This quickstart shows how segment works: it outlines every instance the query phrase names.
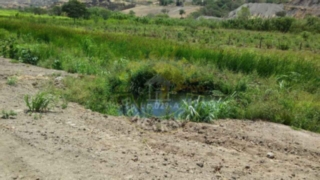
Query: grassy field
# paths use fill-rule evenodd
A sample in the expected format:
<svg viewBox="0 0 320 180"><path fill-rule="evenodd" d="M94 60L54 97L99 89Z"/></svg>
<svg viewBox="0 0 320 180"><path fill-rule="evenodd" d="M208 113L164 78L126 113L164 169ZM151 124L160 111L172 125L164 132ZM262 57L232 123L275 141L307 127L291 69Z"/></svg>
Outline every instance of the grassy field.
<svg viewBox="0 0 320 180"><path fill-rule="evenodd" d="M184 19L142 18L130 17L117 13L112 14L106 19L92 17L91 19L74 21L65 17L21 15L16 16L14 12L0 10L0 30L1 48L0 52L2 56L48 68L61 69L69 72L84 74L79 78L75 79L69 78L65 79L66 90L56 89L55 91L70 101L78 102L96 111L109 114L118 114L119 93L130 93L141 95L146 88L144 84L147 80L156 75L160 75L175 84L170 90L174 92L192 92L201 94L205 93L213 95L217 92L224 95L222 101L219 112L212 116L212 107L207 105L189 104L198 108L198 112L203 112L203 118L196 117L189 120L202 121L207 121L207 117L220 118L259 119L281 123L299 128L320 132L320 54L320 39L318 33L306 31L286 33L275 31L254 31L225 29L215 22ZM187 114L183 117L191 117Z"/></svg>

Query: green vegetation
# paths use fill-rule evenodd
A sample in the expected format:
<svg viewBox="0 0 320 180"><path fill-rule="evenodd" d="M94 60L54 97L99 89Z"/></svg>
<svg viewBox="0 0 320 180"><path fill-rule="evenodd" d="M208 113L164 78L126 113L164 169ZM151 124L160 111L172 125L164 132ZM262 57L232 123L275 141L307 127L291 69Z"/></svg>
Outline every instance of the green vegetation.
<svg viewBox="0 0 320 180"><path fill-rule="evenodd" d="M82 17L85 18L88 14L87 10L84 4L76 0L69 0L67 3L63 4L62 9L61 7L61 12L65 12L66 13L68 17L73 18L74 20Z"/></svg>
<svg viewBox="0 0 320 180"><path fill-rule="evenodd" d="M8 85L12 86L16 85L17 81L17 77L13 76L12 77L8 77L7 79L7 83Z"/></svg>
<svg viewBox="0 0 320 180"><path fill-rule="evenodd" d="M3 119L7 119L12 118L18 114L12 110L8 111L4 110L3 109L1 113L2 113L1 119L2 118Z"/></svg>
<svg viewBox="0 0 320 180"><path fill-rule="evenodd" d="M38 92L33 98L28 95L25 95L24 99L27 107L28 107L28 111L33 112L44 112L49 110L50 103L54 102L53 101L53 98L48 94L44 92Z"/></svg>
<svg viewBox="0 0 320 180"><path fill-rule="evenodd" d="M77 78L71 77L63 79L64 88L60 89L50 88L68 101L77 102L93 110L108 114L117 114L123 94L131 93L140 95L148 90L145 84L150 78L159 75L172 82L173 86L168 90L175 92L190 92L215 96L223 97L219 102L213 102L197 101L184 103L187 110L182 116L191 120L208 122L217 118L260 119L284 124L313 131L320 132L320 61L320 36L316 28L320 22L319 18L311 17L301 20L295 20L287 17L264 20L260 19L238 19L220 22L202 20L198 21L187 19L170 19L163 17L136 17L115 12L105 11L98 9L88 9L93 14L89 20L80 19L74 23L73 19L44 16L31 17L22 14L17 17L13 15L1 16L0 21L0 31L1 43L0 54L5 57L13 58L23 62L80 74ZM30 110L35 109L29 99ZM251 31L238 29L251 29Z"/></svg>
<svg viewBox="0 0 320 180"><path fill-rule="evenodd" d="M215 119L221 119L231 117L236 109L232 105L232 100L224 100L222 101L221 99L217 100L212 100L208 101L202 100L200 96L197 100L187 101L184 100L182 103L182 113L180 114L180 118L183 119L198 122L210 122Z"/></svg>

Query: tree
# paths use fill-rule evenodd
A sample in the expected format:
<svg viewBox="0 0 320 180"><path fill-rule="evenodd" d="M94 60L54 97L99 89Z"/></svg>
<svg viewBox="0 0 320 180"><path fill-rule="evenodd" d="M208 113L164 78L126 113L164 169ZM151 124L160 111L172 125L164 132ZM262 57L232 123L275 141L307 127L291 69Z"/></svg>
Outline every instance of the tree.
<svg viewBox="0 0 320 180"><path fill-rule="evenodd" d="M53 8L52 6L51 13L53 15L60 16L62 13L61 7L59 6L54 6Z"/></svg>
<svg viewBox="0 0 320 180"><path fill-rule="evenodd" d="M176 0L176 6L183 6L183 4L182 0Z"/></svg>
<svg viewBox="0 0 320 180"><path fill-rule="evenodd" d="M276 16L281 17L285 17L286 15L286 11L278 11L280 12L276 12Z"/></svg>
<svg viewBox="0 0 320 180"><path fill-rule="evenodd" d="M85 4L82 3L77 0L70 0L62 6L62 12L68 13L67 14L67 16L74 19L74 23L75 21L75 20L82 17L85 18L88 14L87 7L86 9Z"/></svg>
<svg viewBox="0 0 320 180"><path fill-rule="evenodd" d="M183 18L183 14L185 14L186 13L184 9L180 9L179 12L179 13L181 16L181 18Z"/></svg>
<svg viewBox="0 0 320 180"><path fill-rule="evenodd" d="M237 16L239 19L244 20L248 20L250 16L251 16L250 11L248 7L242 7L240 11L238 11Z"/></svg>
<svg viewBox="0 0 320 180"><path fill-rule="evenodd" d="M168 14L169 12L169 10L167 9L163 9L160 11L164 14Z"/></svg>
<svg viewBox="0 0 320 180"><path fill-rule="evenodd" d="M173 0L159 0L159 4L162 6L167 6L169 4L173 3Z"/></svg>
<svg viewBox="0 0 320 180"><path fill-rule="evenodd" d="M46 10L39 7L34 7L32 10L35 15L40 15L45 14L48 12Z"/></svg>
<svg viewBox="0 0 320 180"><path fill-rule="evenodd" d="M130 16L134 17L136 13L132 10L130 10L129 13Z"/></svg>

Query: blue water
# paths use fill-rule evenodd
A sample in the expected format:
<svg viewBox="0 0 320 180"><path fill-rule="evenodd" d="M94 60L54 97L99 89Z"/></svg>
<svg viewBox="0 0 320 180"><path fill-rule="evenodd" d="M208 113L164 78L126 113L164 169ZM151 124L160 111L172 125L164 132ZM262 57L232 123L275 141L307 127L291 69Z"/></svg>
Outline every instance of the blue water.
<svg viewBox="0 0 320 180"><path fill-rule="evenodd" d="M160 91L156 92L151 93L153 94L148 94L133 98L133 96L129 96L123 99L121 108L120 109L120 114L125 115L133 116L138 115L143 117L147 116L162 117L178 117L182 111L181 106L183 100L188 101L197 99L199 96L205 99L210 99L210 97L196 94L184 93L180 93L176 94L166 93Z"/></svg>

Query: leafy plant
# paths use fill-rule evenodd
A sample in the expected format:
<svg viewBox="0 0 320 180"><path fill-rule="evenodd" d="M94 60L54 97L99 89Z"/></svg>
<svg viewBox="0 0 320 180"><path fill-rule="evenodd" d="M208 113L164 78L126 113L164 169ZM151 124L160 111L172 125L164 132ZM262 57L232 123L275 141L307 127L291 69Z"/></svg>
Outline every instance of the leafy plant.
<svg viewBox="0 0 320 180"><path fill-rule="evenodd" d="M53 98L48 94L44 92L38 92L33 98L28 95L25 95L24 99L29 111L34 112L43 112L48 111L50 103L53 102Z"/></svg>

